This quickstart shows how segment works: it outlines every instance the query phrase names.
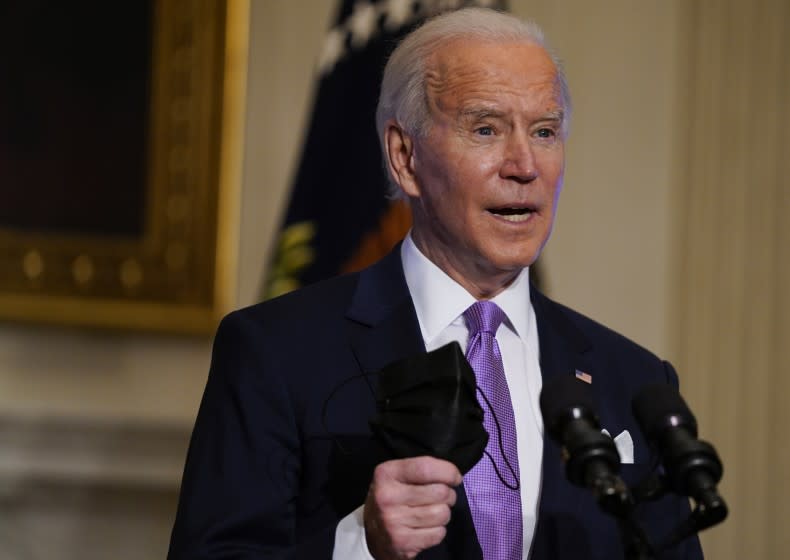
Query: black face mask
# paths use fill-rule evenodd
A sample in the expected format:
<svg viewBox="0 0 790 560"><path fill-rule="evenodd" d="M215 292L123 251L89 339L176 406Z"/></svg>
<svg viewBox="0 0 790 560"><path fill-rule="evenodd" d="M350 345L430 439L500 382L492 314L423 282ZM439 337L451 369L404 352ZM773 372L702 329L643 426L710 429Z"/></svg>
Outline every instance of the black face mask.
<svg viewBox="0 0 790 560"><path fill-rule="evenodd" d="M476 398L476 381L474 373L457 342L452 342L434 351L393 363L380 371L377 395L377 416L370 421L371 428L386 457L392 459L428 455L451 461L464 475L481 459L489 437L483 426L483 411Z"/></svg>

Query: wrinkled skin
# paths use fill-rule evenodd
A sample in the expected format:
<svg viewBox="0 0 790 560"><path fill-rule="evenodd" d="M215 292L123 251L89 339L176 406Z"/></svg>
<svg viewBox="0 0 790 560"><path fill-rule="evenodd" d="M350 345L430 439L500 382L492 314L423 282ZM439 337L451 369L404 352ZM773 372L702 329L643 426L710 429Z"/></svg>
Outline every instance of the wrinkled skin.
<svg viewBox="0 0 790 560"><path fill-rule="evenodd" d="M494 297L538 257L551 232L564 172L563 108L556 70L548 54L538 45L518 43L489 43L467 40L450 43L436 52L430 61L427 83L431 123L427 135L410 135L392 120L385 132L391 171L412 205L414 242L425 255L478 299Z"/></svg>

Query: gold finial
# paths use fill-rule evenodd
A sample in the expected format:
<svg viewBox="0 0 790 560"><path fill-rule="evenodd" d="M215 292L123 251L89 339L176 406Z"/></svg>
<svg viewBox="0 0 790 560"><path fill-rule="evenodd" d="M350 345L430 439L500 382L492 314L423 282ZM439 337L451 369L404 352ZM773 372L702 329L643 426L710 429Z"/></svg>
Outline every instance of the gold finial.
<svg viewBox="0 0 790 560"><path fill-rule="evenodd" d="M142 283L143 273L142 268L136 259L130 258L122 262L120 269L120 279L125 288L130 289L137 288Z"/></svg>
<svg viewBox="0 0 790 560"><path fill-rule="evenodd" d="M83 286L91 282L94 276L94 265L92 259L86 255L80 255L75 258L72 264L72 274L75 280L78 284Z"/></svg>
<svg viewBox="0 0 790 560"><path fill-rule="evenodd" d="M36 250L30 250L24 256L22 262L23 271L27 278L32 281L38 279L43 274L44 268L44 263L41 254Z"/></svg>

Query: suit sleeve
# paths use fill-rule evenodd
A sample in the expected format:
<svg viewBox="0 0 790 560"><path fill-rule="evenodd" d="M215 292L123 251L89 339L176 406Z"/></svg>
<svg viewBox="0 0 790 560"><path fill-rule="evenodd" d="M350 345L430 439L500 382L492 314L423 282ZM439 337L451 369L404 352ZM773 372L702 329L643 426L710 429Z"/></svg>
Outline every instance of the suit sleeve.
<svg viewBox="0 0 790 560"><path fill-rule="evenodd" d="M235 312L223 320L216 335L208 379L190 443L182 482L181 493L168 556L168 560L273 559L331 559L336 524L297 542L296 506L300 477L300 440L294 404L283 377L287 370L287 352L266 352L267 337L259 323L251 321L241 314Z"/></svg>
<svg viewBox="0 0 790 560"><path fill-rule="evenodd" d="M679 379L677 374L674 368L670 362L664 361L663 363L666 379L668 384L677 389L679 389Z"/></svg>

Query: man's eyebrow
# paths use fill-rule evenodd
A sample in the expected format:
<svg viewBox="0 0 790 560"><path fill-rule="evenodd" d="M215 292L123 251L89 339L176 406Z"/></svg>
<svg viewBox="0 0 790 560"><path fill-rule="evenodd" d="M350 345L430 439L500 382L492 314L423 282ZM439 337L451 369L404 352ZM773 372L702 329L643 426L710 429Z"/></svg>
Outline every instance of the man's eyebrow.
<svg viewBox="0 0 790 560"><path fill-rule="evenodd" d="M459 115L463 118L471 117L480 119L490 117L501 118L505 116L505 112L489 107L481 107L471 107L460 109Z"/></svg>
<svg viewBox="0 0 790 560"><path fill-rule="evenodd" d="M562 109L556 109L558 110L548 112L541 116L538 120L543 121L555 121L560 123L564 122L565 114Z"/></svg>
<svg viewBox="0 0 790 560"><path fill-rule="evenodd" d="M472 107L464 108L459 111L460 118L471 118L475 119L490 118L504 118L507 114L503 111L489 107L476 107ZM552 121L560 123L564 122L565 113L562 108L542 114L535 121Z"/></svg>

